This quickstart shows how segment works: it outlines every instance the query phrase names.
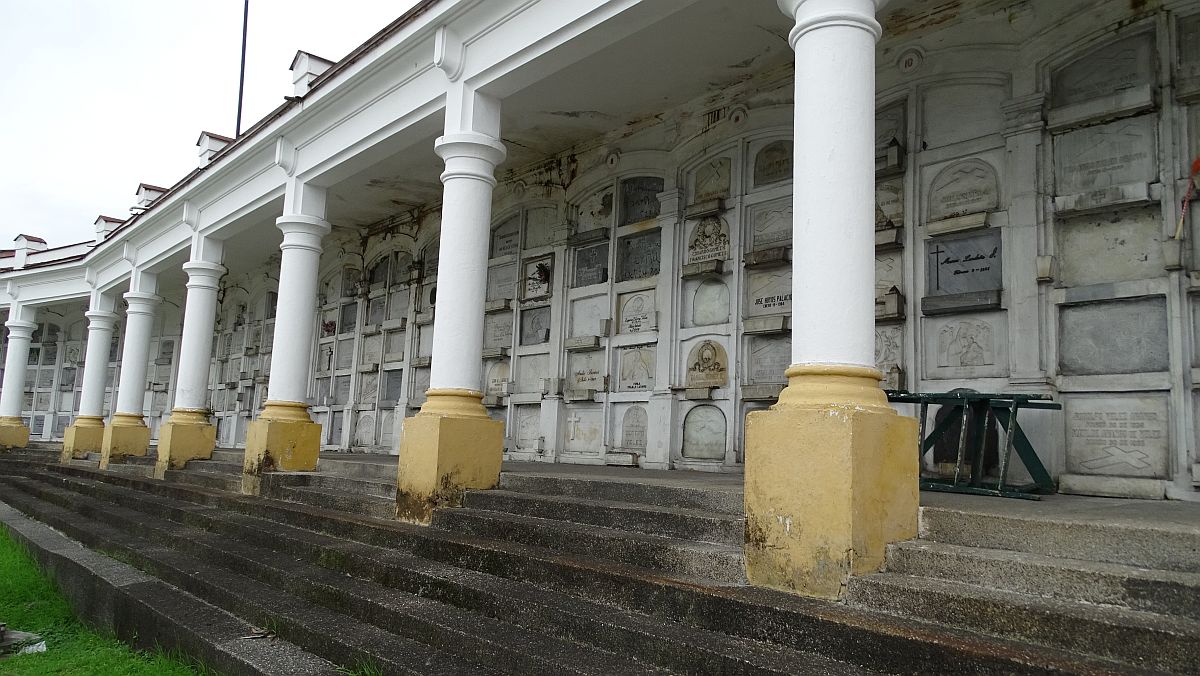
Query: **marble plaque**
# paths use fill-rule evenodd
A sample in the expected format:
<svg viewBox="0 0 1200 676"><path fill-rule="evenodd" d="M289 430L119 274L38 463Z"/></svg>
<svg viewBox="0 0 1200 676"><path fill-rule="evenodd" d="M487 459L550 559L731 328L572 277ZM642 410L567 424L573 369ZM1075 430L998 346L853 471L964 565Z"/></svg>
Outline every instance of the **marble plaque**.
<svg viewBox="0 0 1200 676"><path fill-rule="evenodd" d="M686 458L691 459L717 461L724 460L726 449L726 420L724 414L719 408L709 405L702 405L691 408L684 420L684 431L682 449L682 455Z"/></svg>
<svg viewBox="0 0 1200 676"><path fill-rule="evenodd" d="M875 145L882 148L894 140L904 143L907 137L906 128L906 104L902 102L877 111L875 118L875 130L876 136Z"/></svg>
<svg viewBox="0 0 1200 676"><path fill-rule="evenodd" d="M408 288L404 288L389 292L388 302L387 317L390 320L399 320L407 318L411 299L411 295Z"/></svg>
<svg viewBox="0 0 1200 676"><path fill-rule="evenodd" d="M430 385L430 377L431 373L429 368L418 368L412 370L412 389L411 398L423 400Z"/></svg>
<svg viewBox="0 0 1200 676"><path fill-rule="evenodd" d="M661 232L658 228L651 231L623 237L618 241L617 250L617 258L619 274L617 282L650 277L659 274L661 254Z"/></svg>
<svg viewBox="0 0 1200 676"><path fill-rule="evenodd" d="M779 383L786 382L785 373L791 362L791 342L789 336L754 336L749 339L748 377L751 383Z"/></svg>
<svg viewBox="0 0 1200 676"><path fill-rule="evenodd" d="M1060 69L1052 75L1051 92L1051 105L1055 108L1113 95L1133 87L1152 83L1152 73L1154 57L1153 36L1149 33L1114 42L1095 50Z"/></svg>
<svg viewBox="0 0 1200 676"><path fill-rule="evenodd" d="M513 317L511 312L492 313L485 316L483 348L507 348L512 347L513 337Z"/></svg>
<svg viewBox="0 0 1200 676"><path fill-rule="evenodd" d="M378 334L367 336L362 339L360 355L360 365L378 364L382 361L383 339L383 335Z"/></svg>
<svg viewBox="0 0 1200 676"><path fill-rule="evenodd" d="M354 364L354 338L337 340L336 359L336 363L335 368L340 370L353 368Z"/></svg>
<svg viewBox="0 0 1200 676"><path fill-rule="evenodd" d="M1169 415L1166 395L1149 393L1069 395L1065 403L1065 414L1067 426L1067 471L1073 473L1099 475L1166 478L1168 470L1169 442Z"/></svg>
<svg viewBox="0 0 1200 676"><path fill-rule="evenodd" d="M876 219L875 224L876 230L904 226L904 182L903 177L876 182Z"/></svg>
<svg viewBox="0 0 1200 676"><path fill-rule="evenodd" d="M522 299L533 299L546 297L551 295L553 274L553 255L548 255L525 261L523 265L524 274Z"/></svg>
<svg viewBox="0 0 1200 676"><path fill-rule="evenodd" d="M646 410L643 406L636 405L628 407L622 417L620 443L620 448L629 451L640 453L644 453L647 446L647 439L648 417Z"/></svg>
<svg viewBox="0 0 1200 676"><path fill-rule="evenodd" d="M730 245L729 226L725 219L718 216L709 216L692 225L691 234L687 247L687 263L694 263L712 260L724 260L729 257Z"/></svg>
<svg viewBox="0 0 1200 676"><path fill-rule="evenodd" d="M601 351L591 351L587 352L573 352L568 357L568 372L566 389L605 391L604 381L606 373L605 364L605 353Z"/></svg>
<svg viewBox="0 0 1200 676"><path fill-rule="evenodd" d="M623 348L619 351L619 374L618 391L639 391L653 389L655 382L655 369L656 347L652 345L647 345Z"/></svg>
<svg viewBox="0 0 1200 676"><path fill-rule="evenodd" d="M621 181L622 208L620 225L636 223L655 218L660 214L661 205L658 195L664 188L664 179L656 177L635 177Z"/></svg>
<svg viewBox="0 0 1200 676"><path fill-rule="evenodd" d="M1058 257L1058 279L1065 287L1154 278L1164 275L1161 241L1162 235L1162 217L1160 207L1156 205L1148 208L1123 210L1119 212L1078 216L1059 220L1055 229Z"/></svg>
<svg viewBox="0 0 1200 676"><path fill-rule="evenodd" d="M767 144L760 149L754 159L753 176L753 186L759 187L783 181L792 180L793 174L792 166L793 144L792 140L782 140Z"/></svg>
<svg viewBox="0 0 1200 676"><path fill-rule="evenodd" d="M603 432L603 411L598 408L570 408L567 412L565 432L565 448L568 453L591 455L598 455L602 452Z"/></svg>
<svg viewBox="0 0 1200 676"><path fill-rule="evenodd" d="M487 396L493 396L498 397L507 396L507 386L510 376L510 367L508 361L501 360L499 361L494 360L488 362L484 378L484 394Z"/></svg>
<svg viewBox="0 0 1200 676"><path fill-rule="evenodd" d="M929 221L937 221L971 214L994 211L999 207L999 185L995 170L985 161L974 159L968 159L951 165L943 169L934 179L929 190Z"/></svg>
<svg viewBox="0 0 1200 676"><path fill-rule="evenodd" d="M1008 354L1007 315L1002 312L968 316L963 315L925 318L924 340L927 378L959 379L1006 376L1008 372Z"/></svg>
<svg viewBox="0 0 1200 676"><path fill-rule="evenodd" d="M417 327L418 344L417 357L431 357L434 334L434 324L422 325Z"/></svg>
<svg viewBox="0 0 1200 676"><path fill-rule="evenodd" d="M692 296L691 309L691 326L704 326L724 324L729 322L730 291L728 287L722 280L708 279L700 282L696 287Z"/></svg>
<svg viewBox="0 0 1200 676"><path fill-rule="evenodd" d="M506 219L493 229L491 242L490 257L493 258L516 255L520 249L519 235L521 219L519 213Z"/></svg>
<svg viewBox="0 0 1200 676"><path fill-rule="evenodd" d="M576 225L578 231L584 231L601 228L606 228L612 225L613 201L613 189L609 187L595 193L585 200L575 209Z"/></svg>
<svg viewBox="0 0 1200 676"><path fill-rule="evenodd" d="M920 141L930 149L945 147L959 142L999 133L1004 130L1005 122L1002 110L1005 103L1010 97L1008 85L984 83L972 84L959 81L946 81L923 88L923 111L919 118L923 127Z"/></svg>
<svg viewBox="0 0 1200 676"><path fill-rule="evenodd" d="M395 412L391 409L382 409L379 415L379 445L392 447L394 439Z"/></svg>
<svg viewBox="0 0 1200 676"><path fill-rule="evenodd" d="M610 317L608 295L602 295L578 299L571 302L570 317L570 337L607 335L604 324Z"/></svg>
<svg viewBox="0 0 1200 676"><path fill-rule="evenodd" d="M537 405L524 405L515 407L516 431L516 437L517 447L521 449L535 450L538 448L541 435L540 430L540 417L541 407Z"/></svg>
<svg viewBox="0 0 1200 676"><path fill-rule="evenodd" d="M751 226L750 247L754 251L780 246L789 245L791 241L793 225L792 205L789 198L752 208L750 216Z"/></svg>
<svg viewBox="0 0 1200 676"><path fill-rule="evenodd" d="M1059 372L1066 375L1087 375L1165 372L1169 367L1166 299L1161 296L1119 300L1062 307L1060 313L1059 340Z"/></svg>
<svg viewBox="0 0 1200 676"><path fill-rule="evenodd" d="M401 398L403 391L402 387L403 379L403 371L398 369L384 372L383 388L382 397L384 401L394 402Z"/></svg>
<svg viewBox="0 0 1200 676"><path fill-rule="evenodd" d="M711 340L704 340L695 345L690 351L687 359L685 387L690 388L724 387L728 384L728 374L729 362L724 348L721 344Z"/></svg>
<svg viewBox="0 0 1200 676"><path fill-rule="evenodd" d="M875 342L876 368L886 374L892 365L901 365L903 358L903 325L889 325L887 326L877 326L875 330Z"/></svg>
<svg viewBox="0 0 1200 676"><path fill-rule="evenodd" d="M373 372L365 372L359 374L359 390L358 403L367 404L371 404L375 403L378 393L378 374Z"/></svg>
<svg viewBox="0 0 1200 676"><path fill-rule="evenodd" d="M747 291L745 316L749 317L791 313L792 283L790 270L759 270L749 271L745 278Z"/></svg>
<svg viewBox="0 0 1200 676"><path fill-rule="evenodd" d="M590 285L603 283L608 280L608 242L577 249L575 253L575 266L573 282L572 286L576 288Z"/></svg>
<svg viewBox="0 0 1200 676"><path fill-rule="evenodd" d="M553 376L549 368L549 356L544 354L518 356L517 365L517 385L520 392L542 392L542 380Z"/></svg>
<svg viewBox="0 0 1200 676"><path fill-rule="evenodd" d="M1157 115L1144 115L1139 117L1120 120L1103 125L1082 128L1055 137L1054 150L1056 195L1069 195L1089 192L1132 183L1150 183L1157 179L1157 148L1156 127L1158 120Z"/></svg>
<svg viewBox="0 0 1200 676"><path fill-rule="evenodd" d="M485 300L489 301L501 299L513 299L515 295L518 267L516 263L489 267Z"/></svg>
<svg viewBox="0 0 1200 676"><path fill-rule="evenodd" d="M655 330L657 328L655 324L656 313L655 296L653 289L620 295L618 299L619 317L619 333L635 333Z"/></svg>
<svg viewBox="0 0 1200 676"><path fill-rule="evenodd" d="M877 298L887 294L893 287L903 290L903 285L904 268L903 264L904 256L902 251L894 251L875 255L875 294Z"/></svg>
<svg viewBox="0 0 1200 676"><path fill-rule="evenodd" d="M549 341L549 334L551 318L551 307L530 308L521 311L520 344L524 346L544 343Z"/></svg>
<svg viewBox="0 0 1200 676"><path fill-rule="evenodd" d="M385 350L385 361L392 361L403 360L406 350L406 332L402 331L392 331L386 333Z"/></svg>
<svg viewBox="0 0 1200 676"><path fill-rule="evenodd" d="M940 237L926 240L926 293L931 296L995 290L1003 287L1001 240L1001 232L997 229L988 229L967 235Z"/></svg>
<svg viewBox="0 0 1200 676"><path fill-rule="evenodd" d="M349 402L351 390L351 378L348 376L338 376L334 378L333 389L333 403L336 405L344 405Z"/></svg>
<svg viewBox="0 0 1200 676"><path fill-rule="evenodd" d="M367 446L374 445L376 437L375 422L375 416L373 412L363 412L359 414L355 427L353 445L358 446Z"/></svg>
<svg viewBox="0 0 1200 676"><path fill-rule="evenodd" d="M530 208L527 212L525 238L525 248L532 249L547 246L553 243L555 234L554 230L559 225L556 206Z"/></svg>
<svg viewBox="0 0 1200 676"><path fill-rule="evenodd" d="M730 194L731 176L731 161L729 157L722 157L704 163L694 171L694 187L691 203L697 203L713 199L727 198Z"/></svg>

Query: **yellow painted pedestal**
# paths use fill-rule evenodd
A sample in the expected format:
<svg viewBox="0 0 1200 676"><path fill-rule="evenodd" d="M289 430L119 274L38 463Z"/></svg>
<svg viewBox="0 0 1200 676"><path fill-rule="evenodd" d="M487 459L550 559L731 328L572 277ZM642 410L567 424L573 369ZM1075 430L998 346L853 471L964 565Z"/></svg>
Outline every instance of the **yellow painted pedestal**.
<svg viewBox="0 0 1200 676"><path fill-rule="evenodd" d="M309 417L307 403L268 401L259 417L248 425L242 482L242 494L256 495L260 492L262 472L270 471L315 471L320 451L321 427Z"/></svg>
<svg viewBox="0 0 1200 676"><path fill-rule="evenodd" d="M848 367L794 366L788 370L789 384L771 410L750 413L746 423L745 499L747 521L745 556L750 583L814 597L840 599L850 576L881 570L887 545L917 536L918 488L917 420L898 415L889 407L879 384L880 374L872 369Z"/></svg>
<svg viewBox="0 0 1200 676"><path fill-rule="evenodd" d="M20 417L0 417L0 451L16 448L24 448L28 445L30 434L29 428L24 425Z"/></svg>
<svg viewBox="0 0 1200 676"><path fill-rule="evenodd" d="M149 448L151 432L145 424L141 415L122 413L116 413L104 429L99 469L105 469L112 463L120 463L128 456L145 456Z"/></svg>
<svg viewBox="0 0 1200 676"><path fill-rule="evenodd" d="M215 425L209 424L209 417L206 411L187 409L175 409L160 429L156 463L154 473L155 479L163 479L168 469L181 469L191 460L211 458L215 447L216 433Z"/></svg>
<svg viewBox="0 0 1200 676"><path fill-rule="evenodd" d="M73 423L65 431L63 447L60 456L60 464L68 464L74 458L83 458L89 453L98 453L102 452L105 428L102 416L78 416Z"/></svg>
<svg viewBox="0 0 1200 676"><path fill-rule="evenodd" d="M503 452L504 424L488 417L481 403L481 393L475 390L432 389L427 392L427 401L417 415L405 421L399 454L397 518L411 523L429 524L434 507L461 505L464 491L468 489L490 489L498 484Z"/></svg>

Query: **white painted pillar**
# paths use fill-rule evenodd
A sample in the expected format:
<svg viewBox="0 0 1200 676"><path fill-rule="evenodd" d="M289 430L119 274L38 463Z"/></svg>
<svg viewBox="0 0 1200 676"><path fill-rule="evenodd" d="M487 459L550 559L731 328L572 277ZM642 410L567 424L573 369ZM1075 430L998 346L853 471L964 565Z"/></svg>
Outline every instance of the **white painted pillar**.
<svg viewBox="0 0 1200 676"><path fill-rule="evenodd" d="M874 12L887 0L777 0L780 8L797 22L788 39L795 52L794 180L792 365L836 365L874 368L874 182L875 47L882 31Z"/></svg>
<svg viewBox="0 0 1200 676"><path fill-rule="evenodd" d="M89 322L78 417L101 418L103 414L103 404L112 336L118 316L111 309L111 299L98 300L94 299L90 310L84 314Z"/></svg>
<svg viewBox="0 0 1200 676"><path fill-rule="evenodd" d="M208 379L217 305L218 282L227 269L218 263L197 260L184 263L182 267L188 277L174 409L197 411L208 409L209 399Z"/></svg>
<svg viewBox="0 0 1200 676"><path fill-rule="evenodd" d="M146 388L146 373L155 312L161 298L151 291L140 290L124 293L127 304L125 331L119 382L114 414L123 414L130 417L142 418ZM154 286L152 281L149 288Z"/></svg>
<svg viewBox="0 0 1200 676"><path fill-rule="evenodd" d="M0 422L11 424L20 424L25 379L29 352L32 336L37 326L33 319L34 309L14 304L10 308L8 321L4 324L7 328L7 352L2 387L0 387Z"/></svg>
<svg viewBox="0 0 1200 676"><path fill-rule="evenodd" d="M495 137L475 131L447 133L436 141L435 150L446 163L441 178L444 185L438 279L438 308L435 313L430 389L449 389L477 391L482 381L483 330L492 194L495 185L494 170L507 154L503 144Z"/></svg>
<svg viewBox="0 0 1200 676"><path fill-rule="evenodd" d="M276 323L272 347L271 370L268 391L268 402L304 403L307 399L312 346L317 307L318 273L323 238L331 231L331 225L322 218L300 214L286 214L277 219L276 224L283 234Z"/></svg>

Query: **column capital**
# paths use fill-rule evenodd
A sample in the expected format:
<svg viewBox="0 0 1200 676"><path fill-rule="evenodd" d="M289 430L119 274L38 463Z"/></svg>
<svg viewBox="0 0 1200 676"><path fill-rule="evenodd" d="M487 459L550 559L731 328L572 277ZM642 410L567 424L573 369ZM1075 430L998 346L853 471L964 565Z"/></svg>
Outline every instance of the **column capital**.
<svg viewBox="0 0 1200 676"><path fill-rule="evenodd" d="M226 267L220 264L204 261L188 261L181 266L184 272L188 274L187 288L212 289L217 289L220 278L226 271Z"/></svg>
<svg viewBox="0 0 1200 676"><path fill-rule="evenodd" d="M788 36L789 43L794 49L798 40L805 34L817 29L833 26L844 26L860 28L869 32L878 40L882 34L882 28L874 16L889 0L777 0L778 7L785 15L794 19L797 23Z"/></svg>
<svg viewBox="0 0 1200 676"><path fill-rule="evenodd" d="M89 330L93 329L112 330L118 318L117 313L101 310L89 310L83 314L89 321Z"/></svg>
<svg viewBox="0 0 1200 676"><path fill-rule="evenodd" d="M284 239L280 246L281 251L292 249L301 249L311 251L319 254L323 251L322 240L332 229L331 224L325 220L317 217L300 214L286 214L276 219L276 227L283 231Z"/></svg>
<svg viewBox="0 0 1200 676"><path fill-rule="evenodd" d="M152 293L136 291L126 292L123 296L127 303L126 315L140 314L152 316L162 299L160 296Z"/></svg>
<svg viewBox="0 0 1200 676"><path fill-rule="evenodd" d="M446 169L441 176L443 183L452 178L470 178L486 182L495 186L494 168L506 158L506 148L498 139L478 132L458 132L439 137L435 143L435 151L446 163Z"/></svg>
<svg viewBox="0 0 1200 676"><path fill-rule="evenodd" d="M37 328L37 323L18 319L8 319L5 324L8 329L8 335L10 339L14 338L23 339L31 339L33 333Z"/></svg>

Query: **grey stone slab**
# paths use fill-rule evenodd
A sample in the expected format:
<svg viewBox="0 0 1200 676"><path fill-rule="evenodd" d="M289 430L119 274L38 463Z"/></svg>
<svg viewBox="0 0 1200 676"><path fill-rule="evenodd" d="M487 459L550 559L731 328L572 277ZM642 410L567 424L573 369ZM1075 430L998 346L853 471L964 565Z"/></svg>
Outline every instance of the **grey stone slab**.
<svg viewBox="0 0 1200 676"><path fill-rule="evenodd" d="M976 233L932 238L925 242L926 266L926 292L928 296L935 296L997 290L1003 287L1003 255L1001 247L1001 232L997 229L987 229Z"/></svg>
<svg viewBox="0 0 1200 676"><path fill-rule="evenodd" d="M1059 331L1059 365L1061 373L1069 375L1085 375L1163 372L1169 369L1169 355L1167 341L1167 316L1166 299L1160 295L1149 297L1067 306L1060 308Z"/></svg>

